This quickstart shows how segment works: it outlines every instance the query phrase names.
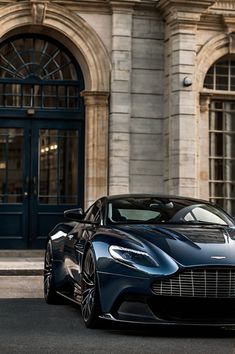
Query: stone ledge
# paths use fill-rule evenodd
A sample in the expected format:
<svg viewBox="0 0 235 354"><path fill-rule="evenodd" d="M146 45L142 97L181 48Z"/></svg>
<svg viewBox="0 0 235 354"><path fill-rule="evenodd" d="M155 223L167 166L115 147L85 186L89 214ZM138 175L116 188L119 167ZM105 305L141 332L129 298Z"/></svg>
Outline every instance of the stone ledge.
<svg viewBox="0 0 235 354"><path fill-rule="evenodd" d="M29 257L28 251L0 251L0 275L4 276L7 275L14 275L19 276L26 275L28 276L43 275L44 264L44 260L42 254L35 252L33 257L31 252Z"/></svg>

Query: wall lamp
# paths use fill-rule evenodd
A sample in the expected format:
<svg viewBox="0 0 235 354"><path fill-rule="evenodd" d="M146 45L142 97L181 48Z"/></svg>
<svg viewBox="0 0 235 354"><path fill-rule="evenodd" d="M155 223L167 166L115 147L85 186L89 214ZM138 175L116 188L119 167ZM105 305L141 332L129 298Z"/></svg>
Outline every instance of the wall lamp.
<svg viewBox="0 0 235 354"><path fill-rule="evenodd" d="M183 82L183 86L188 87L192 85L192 79L186 76L185 78L184 76Z"/></svg>

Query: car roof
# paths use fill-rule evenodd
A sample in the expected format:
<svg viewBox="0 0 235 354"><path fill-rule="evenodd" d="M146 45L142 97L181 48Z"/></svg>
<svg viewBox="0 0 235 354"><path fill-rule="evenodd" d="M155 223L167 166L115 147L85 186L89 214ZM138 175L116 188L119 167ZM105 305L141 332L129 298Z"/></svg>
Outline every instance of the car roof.
<svg viewBox="0 0 235 354"><path fill-rule="evenodd" d="M135 198L153 198L172 199L182 200L196 202L211 203L207 200L199 199L191 197L181 196L174 195L160 194L153 194L136 193L132 194L125 194L111 195L104 197L109 201L120 199Z"/></svg>

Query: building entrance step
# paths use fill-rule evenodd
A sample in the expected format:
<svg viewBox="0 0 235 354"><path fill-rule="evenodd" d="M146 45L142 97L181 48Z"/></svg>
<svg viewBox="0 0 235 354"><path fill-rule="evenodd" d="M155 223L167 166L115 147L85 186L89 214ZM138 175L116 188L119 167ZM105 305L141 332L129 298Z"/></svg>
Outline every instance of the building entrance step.
<svg viewBox="0 0 235 354"><path fill-rule="evenodd" d="M24 276L43 275L44 259L44 250L0 250L0 276L6 276L10 275L15 276L19 275L20 276Z"/></svg>
<svg viewBox="0 0 235 354"><path fill-rule="evenodd" d="M0 258L4 257L17 258L15 257L24 258L43 258L44 256L45 250L30 250L26 249L28 250L0 250Z"/></svg>

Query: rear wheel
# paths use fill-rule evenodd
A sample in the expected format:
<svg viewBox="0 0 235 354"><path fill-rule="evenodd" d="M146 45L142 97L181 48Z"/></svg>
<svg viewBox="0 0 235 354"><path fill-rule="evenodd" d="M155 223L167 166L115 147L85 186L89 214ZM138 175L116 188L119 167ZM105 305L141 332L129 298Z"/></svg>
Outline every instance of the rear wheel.
<svg viewBox="0 0 235 354"><path fill-rule="evenodd" d="M101 321L99 318L100 310L99 292L98 288L96 270L95 257L93 251L90 249L86 252L83 268L81 281L82 295L81 309L82 315L85 325L89 328L93 328L98 327Z"/></svg>
<svg viewBox="0 0 235 354"><path fill-rule="evenodd" d="M54 282L53 265L53 261L52 248L51 242L50 240L47 244L45 255L44 268L44 295L45 301L49 304L55 304L59 303L59 296L56 292L56 290Z"/></svg>

